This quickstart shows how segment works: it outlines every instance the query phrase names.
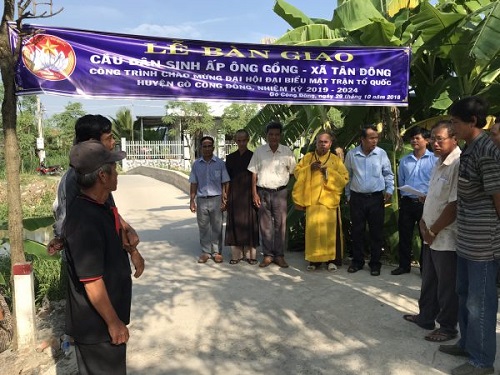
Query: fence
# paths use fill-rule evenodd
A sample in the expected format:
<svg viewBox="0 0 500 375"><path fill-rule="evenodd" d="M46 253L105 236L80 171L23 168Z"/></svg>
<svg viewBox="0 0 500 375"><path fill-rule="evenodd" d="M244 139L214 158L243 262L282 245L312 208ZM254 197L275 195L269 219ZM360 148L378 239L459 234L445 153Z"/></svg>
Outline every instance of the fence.
<svg viewBox="0 0 500 375"><path fill-rule="evenodd" d="M183 144L178 141L133 141L129 142L122 138L121 147L127 154L126 159L122 165L125 170L140 166L146 166L189 170L191 162L189 159L189 152L187 144ZM236 150L238 146L234 143L227 143L216 148L215 154L223 159L228 154Z"/></svg>
<svg viewBox="0 0 500 375"><path fill-rule="evenodd" d="M132 142L127 142L124 151L126 151L128 160L160 159L181 159L184 157L183 144L177 141L136 141Z"/></svg>

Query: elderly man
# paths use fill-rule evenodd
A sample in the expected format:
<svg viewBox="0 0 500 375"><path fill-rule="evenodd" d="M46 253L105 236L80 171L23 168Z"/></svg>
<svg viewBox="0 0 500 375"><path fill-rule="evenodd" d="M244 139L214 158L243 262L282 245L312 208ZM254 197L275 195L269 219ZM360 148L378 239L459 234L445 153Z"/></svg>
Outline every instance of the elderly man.
<svg viewBox="0 0 500 375"><path fill-rule="evenodd" d="M452 375L474 375L495 373L493 366L496 354L496 332L498 301L496 280L500 255L500 150L482 129L486 124L488 105L481 97L467 97L456 102L451 106L449 112L457 137L466 141L466 146L460 157L457 210L457 292L459 300L459 322L461 338L455 345L441 345L439 350L448 354L468 357L468 362L452 370Z"/></svg>
<svg viewBox="0 0 500 375"><path fill-rule="evenodd" d="M441 326L426 336L426 340L436 342L444 342L457 337L458 299L455 289L456 279L456 211L458 172L461 151L457 144L455 134L450 122L446 121L437 123L432 129L431 144L435 153L439 158L431 178L423 209L423 214L420 223L420 230L424 239L423 260L425 266L422 271L422 281L418 315L403 315L404 319L422 328L431 330L435 328L435 320Z"/></svg>
<svg viewBox="0 0 500 375"><path fill-rule="evenodd" d="M349 181L345 189L345 194L350 206L352 229L351 233L353 248L353 257L347 272L354 273L362 269L365 263L363 252L364 248L364 238L366 223L368 223L371 249L370 272L371 276L379 276L381 267L380 257L383 244L384 203L390 201L394 190L394 175L391 169L391 165L386 152L378 146L379 136L375 125L366 125L361 131L361 144L347 153L345 161L345 165L349 174Z"/></svg>
<svg viewBox="0 0 500 375"><path fill-rule="evenodd" d="M71 166L62 177L58 187L57 198L54 211L55 217L54 232L55 238L51 240L47 246L48 252L51 254L63 248L63 242L62 233L67 209L72 203L79 193L79 188L76 181L76 173ZM79 118L75 124L75 144L93 139L101 142L110 151L114 150L116 143L112 131L112 125L110 120L101 115L92 115L88 114ZM120 223L123 229L124 238L123 239L124 247L129 254L136 271L134 275L137 278L141 276L145 267L145 262L137 247L139 242L139 238L133 227L120 216ZM115 202L111 193L108 199L110 205L115 206Z"/></svg>
<svg viewBox="0 0 500 375"><path fill-rule="evenodd" d="M63 237L66 242L66 253L69 281L66 314L66 332L73 337L75 342L77 362L80 374L126 374L126 344L129 338L128 324L130 319L131 297L132 285L130 263L122 242L122 227L117 209L108 203L109 194L117 188L117 179L116 162L124 158L126 153L109 151L101 142L91 140L74 145L70 153L70 163L76 172L77 182L80 187L81 192L68 209L63 230Z"/></svg>
<svg viewBox="0 0 500 375"><path fill-rule="evenodd" d="M325 261L329 271L337 270L334 260L341 260L342 250L342 235L339 204L343 190L348 181L348 173L341 159L330 151L333 139L331 133L323 132L317 136L315 151L306 154L300 161L296 167L294 174L296 178L292 193L293 202L306 211L305 248L305 259L309 262L308 270L313 271Z"/></svg>
<svg viewBox="0 0 500 375"><path fill-rule="evenodd" d="M267 144L261 146L256 149L248 167L249 171L253 173L252 178L252 187L253 203L258 209L258 216L261 240L264 257L259 266L265 268L273 262L283 269L289 267L284 258L288 193L287 185L296 165L295 157L289 148L280 144L280 139L283 128L280 122L271 122L266 127L266 136Z"/></svg>
<svg viewBox="0 0 500 375"><path fill-rule="evenodd" d="M211 257L217 263L223 263L222 248L223 213L226 209L227 199L227 186L230 179L225 166L224 162L213 154L214 148L214 139L209 136L203 136L200 143L202 153L202 157L196 160L193 164L189 179L190 185L190 208L191 212L196 213L199 231L201 249L202 253L198 259L198 263L206 263Z"/></svg>

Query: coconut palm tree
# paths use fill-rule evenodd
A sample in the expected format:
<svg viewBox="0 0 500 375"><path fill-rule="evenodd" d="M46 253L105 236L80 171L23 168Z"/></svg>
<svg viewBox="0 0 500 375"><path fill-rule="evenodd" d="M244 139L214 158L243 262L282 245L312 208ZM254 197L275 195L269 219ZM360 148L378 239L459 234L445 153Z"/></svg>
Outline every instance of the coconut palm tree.
<svg viewBox="0 0 500 375"><path fill-rule="evenodd" d="M133 121L132 116L130 109L126 108L122 108L116 113L116 117L112 119L112 129L115 139L121 139L122 137L132 141L134 141Z"/></svg>

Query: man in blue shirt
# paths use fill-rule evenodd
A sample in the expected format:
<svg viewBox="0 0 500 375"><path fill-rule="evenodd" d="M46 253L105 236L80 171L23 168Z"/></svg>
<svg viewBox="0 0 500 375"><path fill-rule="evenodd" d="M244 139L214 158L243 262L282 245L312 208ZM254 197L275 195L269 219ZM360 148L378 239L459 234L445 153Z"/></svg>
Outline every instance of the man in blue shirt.
<svg viewBox="0 0 500 375"><path fill-rule="evenodd" d="M225 166L224 162L213 154L214 148L214 139L208 135L201 138L202 157L196 160L193 164L189 179L190 185L190 209L192 213L196 212L200 236L200 243L202 253L197 263L206 263L211 257L217 263L223 263L222 250L222 244L223 212L226 208L227 198L227 186L230 179Z"/></svg>
<svg viewBox="0 0 500 375"><path fill-rule="evenodd" d="M430 135L428 130L414 127L409 130L408 134L413 152L403 157L400 161L398 172L398 182L400 187L407 185L427 195L431 174L436 162L437 158L432 152L427 149ZM391 271L391 275L400 275L411 271L412 242L415 225L417 226L422 216L423 208L423 203L417 196L402 190L399 208L399 218L398 222L399 234L399 267Z"/></svg>
<svg viewBox="0 0 500 375"><path fill-rule="evenodd" d="M365 260L363 255L365 226L368 222L370 236L371 258L369 263L371 276L379 276L381 266L380 259L383 242L384 208L384 203L390 201L394 190L394 175L386 152L377 146L379 138L376 126L367 124L361 131L361 144L348 152L346 156L345 165L349 173L349 181L345 189L346 197L349 203L352 226L351 234L353 249L353 256L351 264L348 269L348 273L355 273L364 267Z"/></svg>

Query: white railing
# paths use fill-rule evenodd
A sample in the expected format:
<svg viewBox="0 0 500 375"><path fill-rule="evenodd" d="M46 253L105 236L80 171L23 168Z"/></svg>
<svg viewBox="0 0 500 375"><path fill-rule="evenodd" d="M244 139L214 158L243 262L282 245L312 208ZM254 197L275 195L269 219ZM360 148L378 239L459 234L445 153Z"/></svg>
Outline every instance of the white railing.
<svg viewBox="0 0 500 375"><path fill-rule="evenodd" d="M127 159L131 160L158 159L182 159L184 156L183 143L176 141L127 141L124 150L127 154Z"/></svg>

